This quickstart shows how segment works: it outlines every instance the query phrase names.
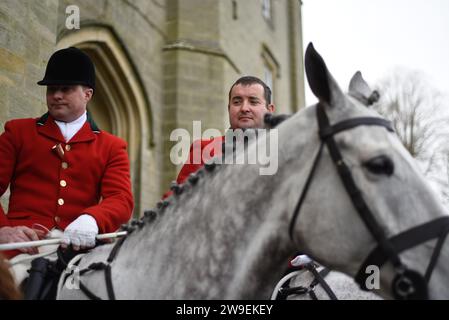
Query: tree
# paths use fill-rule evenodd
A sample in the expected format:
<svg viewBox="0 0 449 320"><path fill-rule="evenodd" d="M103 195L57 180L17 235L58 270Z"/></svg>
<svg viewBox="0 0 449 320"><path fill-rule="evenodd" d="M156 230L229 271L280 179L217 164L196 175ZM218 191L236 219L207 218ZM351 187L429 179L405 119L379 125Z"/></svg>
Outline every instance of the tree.
<svg viewBox="0 0 449 320"><path fill-rule="evenodd" d="M392 122L395 130L403 144L420 165L424 173L441 197L445 204L449 204L449 145L448 141L449 135L449 109L442 93L430 84L425 75L421 72L398 68L382 79L374 88L380 93L380 101L373 107L380 113Z"/></svg>

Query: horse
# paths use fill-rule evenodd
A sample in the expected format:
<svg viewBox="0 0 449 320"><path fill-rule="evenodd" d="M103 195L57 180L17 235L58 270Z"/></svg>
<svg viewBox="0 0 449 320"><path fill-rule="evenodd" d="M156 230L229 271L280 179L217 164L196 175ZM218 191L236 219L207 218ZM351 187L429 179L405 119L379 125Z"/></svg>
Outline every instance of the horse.
<svg viewBox="0 0 449 320"><path fill-rule="evenodd" d="M378 92L372 92L359 73L352 79L349 93L343 93L318 52L310 43L305 54L306 77L319 103L302 109L275 127L258 136L257 140L247 145L247 154L254 154L266 145L266 137L275 129L278 135L277 152L278 169L273 175L262 175L259 170L267 163L226 165L217 163L209 163L180 186L173 185L174 194L128 227L129 235L116 243L97 247L81 259L72 280L78 275L80 289L62 286L57 299L269 299L275 285L281 277L289 257L299 250L325 266L354 278L362 289L369 290L370 276L379 276L379 288L375 291L385 298L412 299L434 299L449 298L449 259L447 250L442 250L448 229L449 216L392 129L390 124L368 106L377 100ZM379 269L375 275L368 272L372 265Z"/></svg>

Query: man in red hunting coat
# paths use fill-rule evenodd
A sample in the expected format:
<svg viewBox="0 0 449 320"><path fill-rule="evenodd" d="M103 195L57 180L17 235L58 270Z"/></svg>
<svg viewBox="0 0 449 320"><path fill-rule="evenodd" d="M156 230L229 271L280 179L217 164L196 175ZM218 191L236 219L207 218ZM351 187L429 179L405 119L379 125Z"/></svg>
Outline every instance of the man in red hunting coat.
<svg viewBox="0 0 449 320"><path fill-rule="evenodd" d="M228 109L230 125L230 129L265 128L264 119L265 114L275 112L275 107L271 100L271 90L263 81L256 77L250 76L245 76L238 79L231 87L229 93ZM188 161L184 164L179 173L176 182L181 185L187 179L190 174L195 172L204 166L205 162L216 156L221 156L222 148L222 144L224 141L224 136L211 139L194 141L190 148ZM168 197L173 192L169 191L164 194L164 198ZM206 149L211 152L202 152Z"/></svg>
<svg viewBox="0 0 449 320"><path fill-rule="evenodd" d="M5 130L0 137L0 196L10 187L10 199L7 214L0 205L0 243L38 240L40 235L35 226L49 230L56 229L63 231L63 246L71 245L76 250L94 247L97 233L107 233L115 231L131 217L134 204L131 189L129 161L125 141L99 129L85 108L95 92L95 68L89 57L79 49L72 47L55 52L49 60L44 79L37 84L47 86L46 96L48 112L37 119L21 119L8 121L5 125ZM37 253L37 249L29 248L20 251L31 254ZM8 252L9 257L16 255L18 251Z"/></svg>

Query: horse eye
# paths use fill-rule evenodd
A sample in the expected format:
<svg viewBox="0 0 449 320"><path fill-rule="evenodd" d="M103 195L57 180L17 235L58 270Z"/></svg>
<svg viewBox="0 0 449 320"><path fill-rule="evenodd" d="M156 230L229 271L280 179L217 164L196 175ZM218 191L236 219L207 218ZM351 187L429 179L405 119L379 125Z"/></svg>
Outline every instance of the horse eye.
<svg viewBox="0 0 449 320"><path fill-rule="evenodd" d="M379 175L383 174L389 176L391 176L394 172L394 164L392 160L388 157L384 155L382 155L369 160L369 161L364 162L363 164L371 173Z"/></svg>

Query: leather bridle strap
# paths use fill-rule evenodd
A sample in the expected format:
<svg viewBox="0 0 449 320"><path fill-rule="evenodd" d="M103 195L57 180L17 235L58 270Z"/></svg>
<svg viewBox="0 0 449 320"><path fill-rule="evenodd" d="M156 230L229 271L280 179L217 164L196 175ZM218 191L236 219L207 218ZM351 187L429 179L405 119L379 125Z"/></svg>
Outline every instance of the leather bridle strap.
<svg viewBox="0 0 449 320"><path fill-rule="evenodd" d="M323 112L322 117L324 116L322 125L325 125L327 121L327 126L320 127L320 137L322 141L340 132L362 125L372 125L385 127L388 131L394 132L390 122L386 120L381 118L367 117L362 117L345 120L338 123L334 125L330 126L328 120L326 121L327 117L322 108L318 106L317 108L322 110L316 112L320 113Z"/></svg>
<svg viewBox="0 0 449 320"><path fill-rule="evenodd" d="M305 184L302 190L302 192L297 203L293 212L293 215L291 219L289 229L289 233L290 239L294 240L293 239L293 232L296 221L303 203L305 199L317 167L321 156L324 144L325 143L321 143L318 152L315 157L314 160L313 164Z"/></svg>
<svg viewBox="0 0 449 320"><path fill-rule="evenodd" d="M312 283L309 287L313 288L315 285L319 283L322 287L331 300L338 300L338 298L325 280L324 278L329 274L330 270L330 269L325 268L319 272L316 269L313 263L309 263L304 266L305 268L311 272L314 276L315 277L313 282ZM315 297L315 301L317 299L316 295ZM312 291L309 292L313 292L313 289ZM312 297L313 299L313 294Z"/></svg>
<svg viewBox="0 0 449 320"><path fill-rule="evenodd" d="M320 137L327 146L332 159L335 165L347 192L354 206L367 227L384 252L387 254L395 267L400 267L402 264L395 250L389 242L382 229L364 200L361 192L355 183L349 168L344 161L335 140L333 136L338 133L362 125L373 125L385 127L388 130L393 132L390 122L380 118L355 118L343 121L331 126L322 105L318 104L316 109L319 127L319 133Z"/></svg>
<svg viewBox="0 0 449 320"><path fill-rule="evenodd" d="M106 287L109 300L116 300L115 294L112 281L112 274L111 265L118 253L120 249L127 237L126 235L118 240L112 249L107 259L107 263L99 262L90 264L88 267L80 271L79 274L80 278L84 274L91 271L104 270ZM91 300L103 300L98 296L96 295L83 284L80 279L79 283L81 291Z"/></svg>
<svg viewBox="0 0 449 320"><path fill-rule="evenodd" d="M433 270L436 264L446 237L449 231L449 216L445 216L415 227L399 234L389 239L395 251L399 253L438 237L438 241L428 266L426 270L425 279L428 284ZM365 260L355 278L356 282L362 285L368 276L365 272L368 266L373 265L380 267L384 265L388 260L388 258L383 250L378 245Z"/></svg>
<svg viewBox="0 0 449 320"><path fill-rule="evenodd" d="M317 168L322 152L324 143L326 143L329 149L332 158L342 179L354 205L361 215L363 220L379 243L385 242L386 238L378 224L374 219L374 217L367 206L359 190L353 180L349 169L344 162L333 137L337 133L362 125L372 125L383 126L388 130L394 132L389 121L380 118L366 117L355 118L343 121L331 126L322 105L318 104L316 107L319 129L319 136L322 142L318 152L315 157L312 167L301 194L293 213L289 228L289 234L291 239L293 239L293 229L310 185Z"/></svg>

